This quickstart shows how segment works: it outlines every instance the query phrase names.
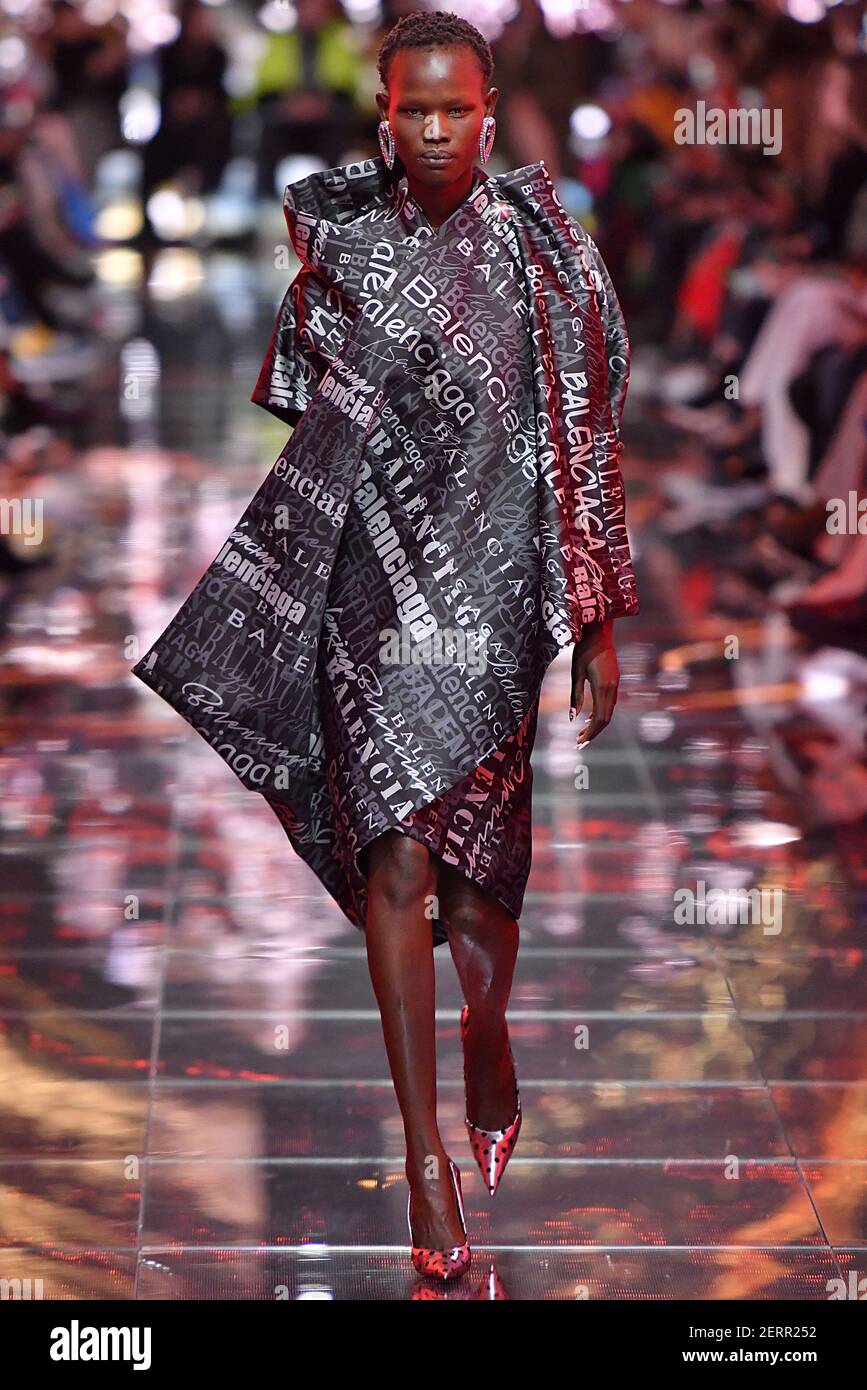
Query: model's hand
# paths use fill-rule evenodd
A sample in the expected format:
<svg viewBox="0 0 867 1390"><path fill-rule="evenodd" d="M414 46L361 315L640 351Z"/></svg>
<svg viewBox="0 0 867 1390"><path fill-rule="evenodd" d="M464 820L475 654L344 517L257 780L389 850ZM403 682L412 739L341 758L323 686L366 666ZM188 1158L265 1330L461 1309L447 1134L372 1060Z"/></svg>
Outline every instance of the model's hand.
<svg viewBox="0 0 867 1390"><path fill-rule="evenodd" d="M608 619L585 628L582 640L573 646L570 719L580 713L584 702L585 680L589 681L592 694L592 717L577 736L576 742L580 748L597 736L609 724L616 703L620 674L613 642L613 619Z"/></svg>

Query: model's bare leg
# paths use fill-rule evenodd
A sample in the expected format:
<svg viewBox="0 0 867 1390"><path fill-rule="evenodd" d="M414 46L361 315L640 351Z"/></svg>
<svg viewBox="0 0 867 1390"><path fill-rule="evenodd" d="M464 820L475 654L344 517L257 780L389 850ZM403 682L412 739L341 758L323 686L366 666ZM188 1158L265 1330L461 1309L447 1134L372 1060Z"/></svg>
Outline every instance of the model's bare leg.
<svg viewBox="0 0 867 1390"><path fill-rule="evenodd" d="M516 1081L507 1048L508 1032L505 1015L511 991L519 938L518 923L497 900L443 861L439 866L439 913L446 926L450 949L470 1012L466 1044L467 1112L474 1125L487 1129L505 1128L514 1118L517 1107Z"/></svg>
<svg viewBox="0 0 867 1390"><path fill-rule="evenodd" d="M445 1250L463 1242L464 1238L448 1166L448 1157L438 1130L436 1110L435 987L431 916L424 911L436 889L436 872L427 847L397 831L388 831L366 848L361 864L368 880L368 908L365 933L369 971L380 1012L387 1055L404 1126L407 1152L406 1172L412 1191L411 1215L416 1244Z"/></svg>

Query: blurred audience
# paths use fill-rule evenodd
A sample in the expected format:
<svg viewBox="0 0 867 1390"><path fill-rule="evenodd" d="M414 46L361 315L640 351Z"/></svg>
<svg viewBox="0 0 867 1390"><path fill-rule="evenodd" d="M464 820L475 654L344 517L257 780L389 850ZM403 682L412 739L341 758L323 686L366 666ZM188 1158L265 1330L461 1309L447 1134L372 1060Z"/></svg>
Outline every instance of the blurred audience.
<svg viewBox="0 0 867 1390"><path fill-rule="evenodd" d="M624 304L635 348L634 385L628 408L642 477L641 442L665 465L655 485L664 493L656 523L642 533L646 552L655 534L665 542L666 579L677 567L690 619L731 614L762 619L775 614L790 628L802 689L827 681L834 650L846 665L835 669L851 690L847 728L817 701L812 711L827 728L817 741L815 724L779 714L781 745L812 791L808 816L815 825L865 827L864 800L840 795L841 782L812 776L820 750L867 782L862 693L867 682L867 414L867 29L860 5L835 5L820 24L800 25L767 0L755 6L630 7L625 21L635 41L634 60L606 108L612 116L610 180L595 206L600 241ZM682 112L747 111L780 109L779 135L772 155L744 138L673 143L670 131Z"/></svg>
<svg viewBox="0 0 867 1390"><path fill-rule="evenodd" d="M336 0L295 0L298 21L290 31L271 34L257 71L254 92L261 121L259 152L259 191L264 195L274 195L274 171L286 156L299 151L319 158L324 168L338 163L353 134L353 118L362 62L362 48Z"/></svg>
<svg viewBox="0 0 867 1390"><path fill-rule="evenodd" d="M231 127L228 95L225 85L227 62L226 51L218 36L212 10L199 0L186 0L179 11L180 31L176 39L159 49L157 60L161 112L159 128L145 150L144 189L146 198L159 184L181 177L191 192L210 192L217 188L231 152Z"/></svg>

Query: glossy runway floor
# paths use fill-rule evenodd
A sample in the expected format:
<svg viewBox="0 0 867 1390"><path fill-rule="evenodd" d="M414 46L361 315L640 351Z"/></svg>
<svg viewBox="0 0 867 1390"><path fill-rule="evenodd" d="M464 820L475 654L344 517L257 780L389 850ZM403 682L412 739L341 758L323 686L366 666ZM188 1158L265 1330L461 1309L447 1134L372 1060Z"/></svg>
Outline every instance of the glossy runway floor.
<svg viewBox="0 0 867 1390"><path fill-rule="evenodd" d="M298 1299L828 1299L834 1281L867 1275L867 986L863 818L854 815L846 749L864 719L864 670L852 654L800 649L779 616L708 615L684 605L692 577L680 549L657 525L660 469L636 456L630 498L643 614L615 625L622 686L613 723L579 759L568 714L568 652L548 671L535 753L534 854L509 1019L525 1114L519 1145L495 1200L487 1198L465 1139L457 980L447 950L436 952L440 1129L461 1170L474 1263L465 1279L444 1289L417 1277L409 1262L402 1132L361 938L292 853L274 815L172 711L127 673L217 550L283 444L284 430L248 403L271 317L253 270L228 258L151 275L152 298L121 356L151 386L131 409L110 363L95 386L87 447L45 481L46 516L54 530L52 563L3 580L3 837L0 896L0 1278L42 1279L46 1299ZM743 921L677 920L674 895L702 884L725 893L764 887L777 914ZM829 754L809 767L792 755L792 730ZM119 317L137 303L134 286L111 301ZM723 656L722 638L740 636L739 660Z"/></svg>

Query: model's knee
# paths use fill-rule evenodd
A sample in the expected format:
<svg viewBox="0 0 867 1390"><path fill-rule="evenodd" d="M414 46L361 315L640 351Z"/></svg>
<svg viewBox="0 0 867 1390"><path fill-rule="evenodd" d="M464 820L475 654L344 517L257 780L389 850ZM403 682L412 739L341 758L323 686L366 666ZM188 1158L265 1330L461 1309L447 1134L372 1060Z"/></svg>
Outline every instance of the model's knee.
<svg viewBox="0 0 867 1390"><path fill-rule="evenodd" d="M409 907L435 891L435 876L430 854L426 847L417 841L398 832L389 832L376 842L369 857L371 883L375 878L375 887L394 907Z"/></svg>
<svg viewBox="0 0 867 1390"><path fill-rule="evenodd" d="M499 902L486 893L472 889L460 889L448 893L440 904L442 916L445 920L450 937L475 950L483 949L490 943L494 943L498 948L505 947L506 943L517 945L518 931L517 923Z"/></svg>
<svg viewBox="0 0 867 1390"><path fill-rule="evenodd" d="M459 935L475 940L482 938L490 925L490 919L484 904L473 898L461 897L456 900L452 898L443 908L449 929Z"/></svg>

